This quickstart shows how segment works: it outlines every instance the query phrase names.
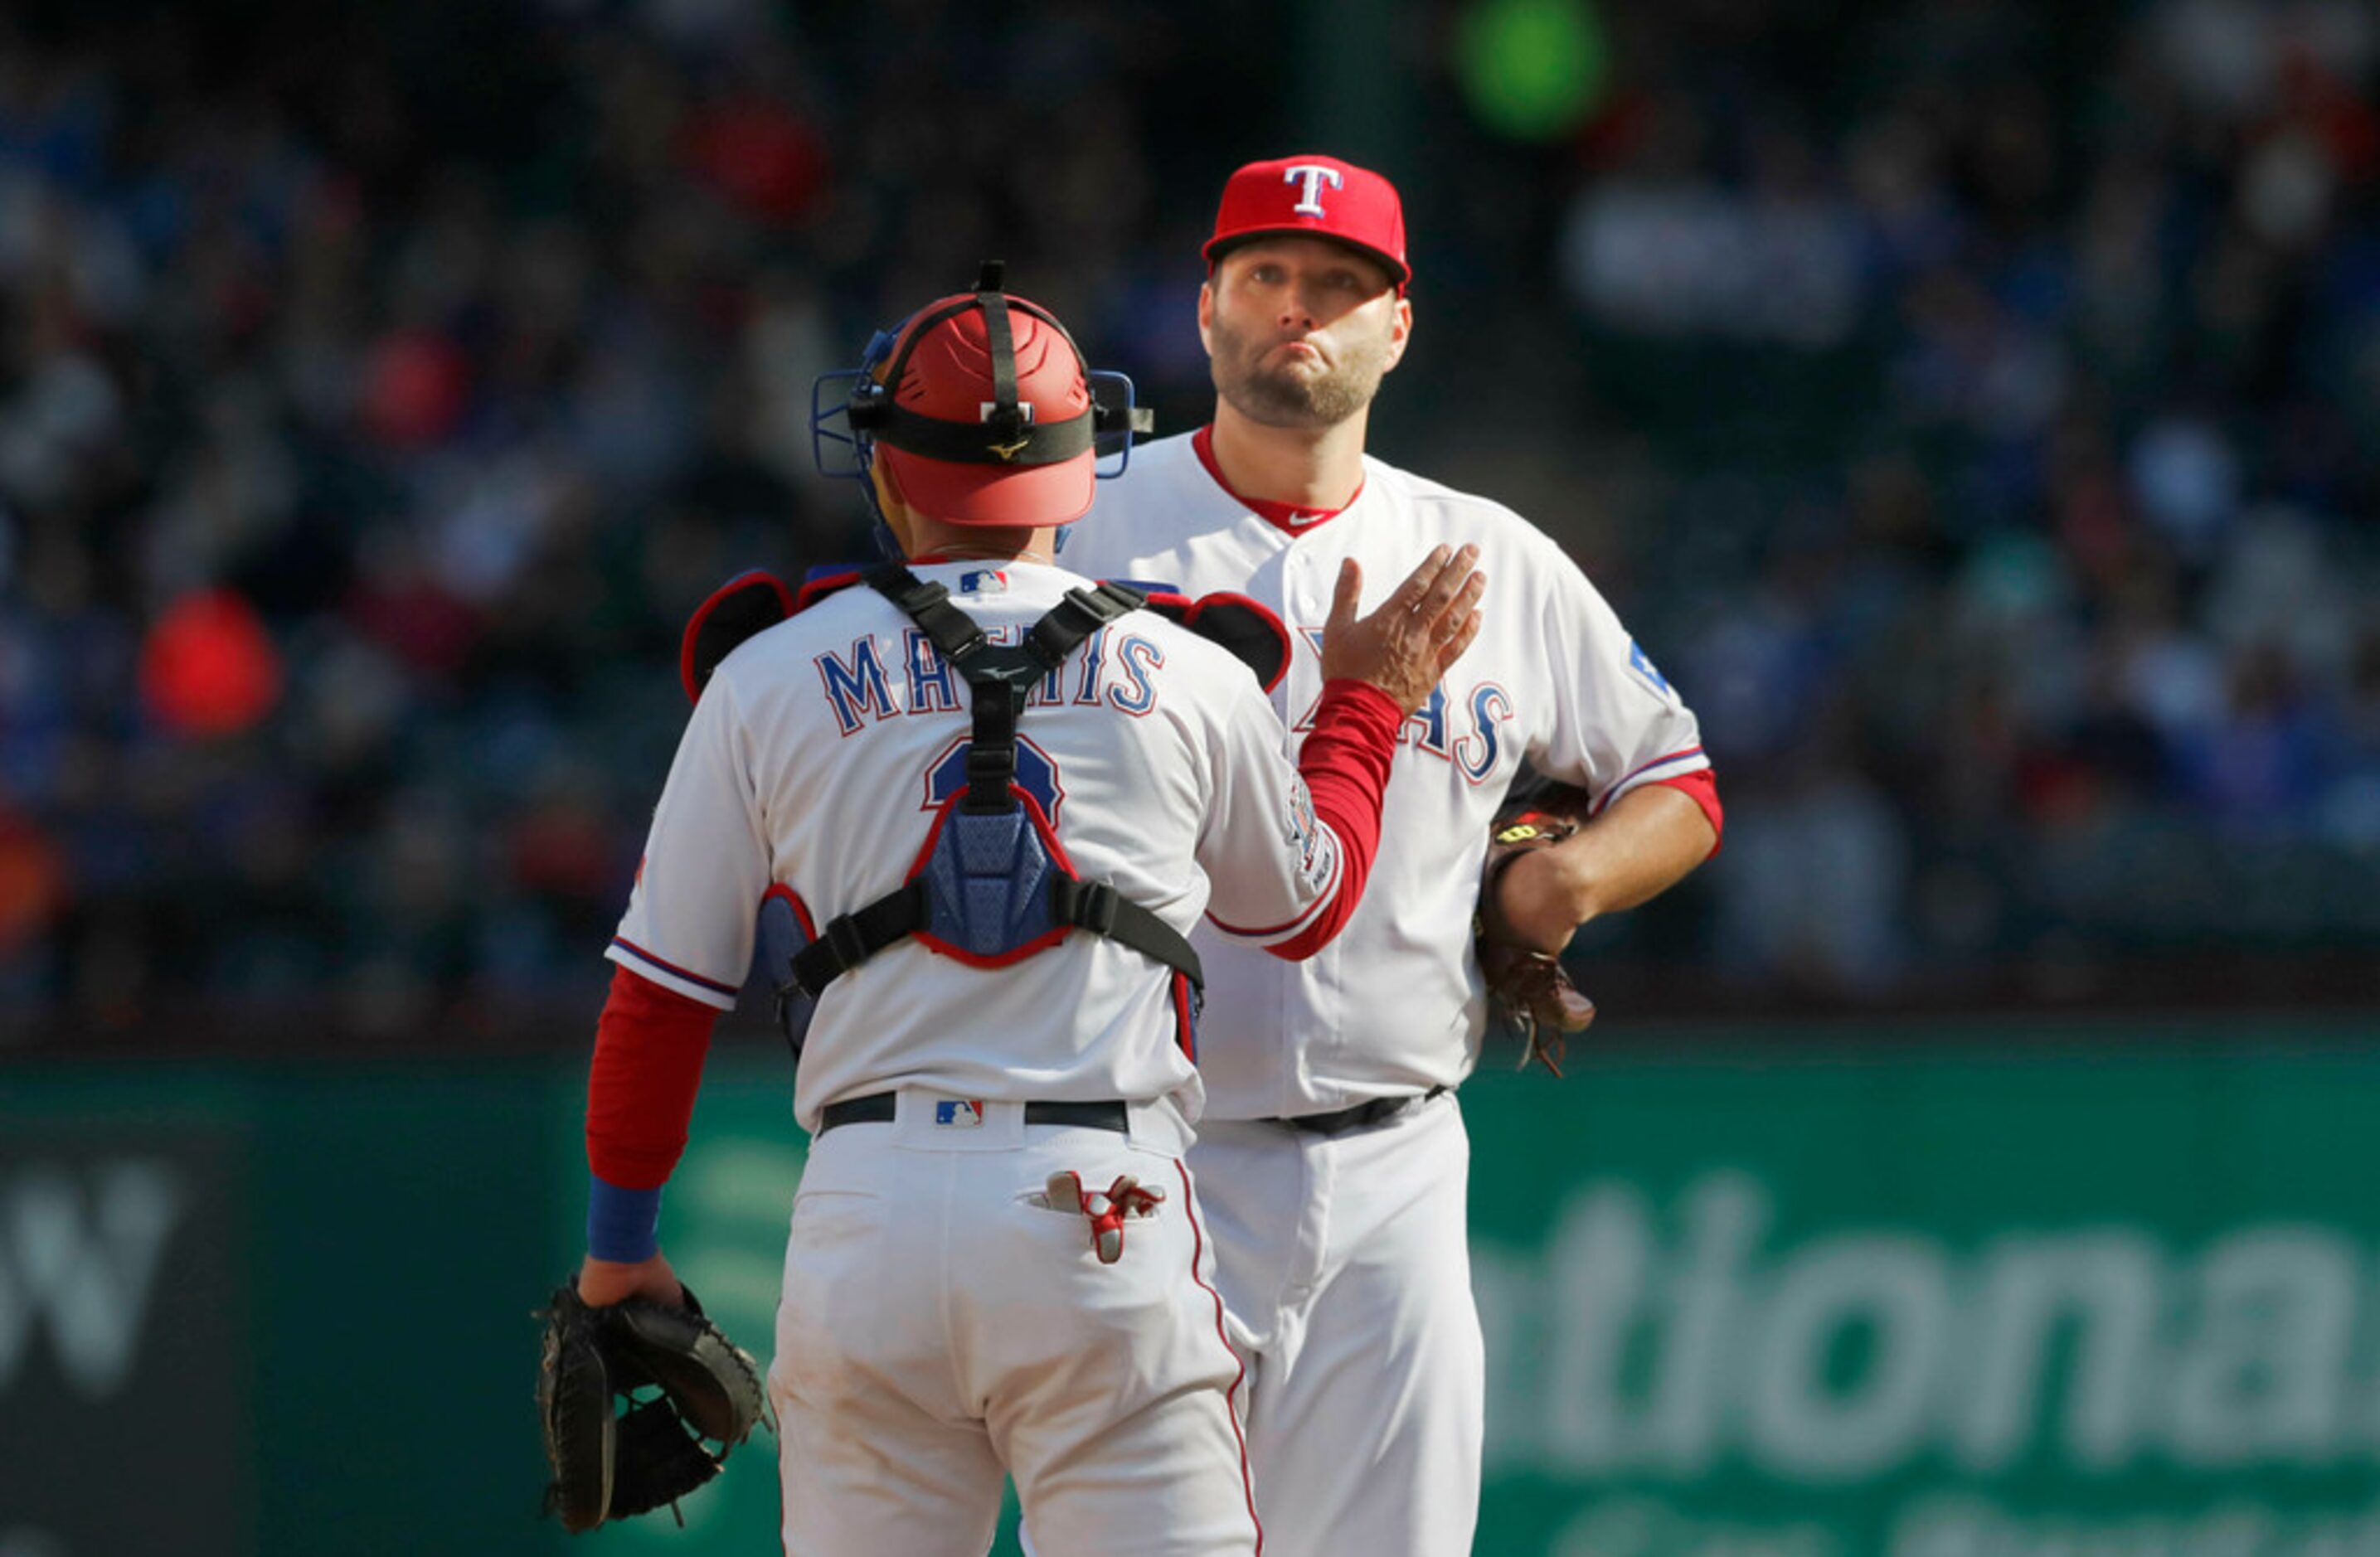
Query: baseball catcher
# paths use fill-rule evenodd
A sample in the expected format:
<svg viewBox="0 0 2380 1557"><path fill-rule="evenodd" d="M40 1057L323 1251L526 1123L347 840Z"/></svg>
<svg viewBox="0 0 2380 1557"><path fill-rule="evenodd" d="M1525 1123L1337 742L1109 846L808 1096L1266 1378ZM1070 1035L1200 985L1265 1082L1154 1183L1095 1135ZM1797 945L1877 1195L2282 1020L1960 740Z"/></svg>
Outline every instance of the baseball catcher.
<svg viewBox="0 0 2380 1557"><path fill-rule="evenodd" d="M1187 938L1208 915L1231 920L1277 960L1310 959L1353 918L1370 874L1399 731L1477 635L1483 580L1463 546L1438 546L1366 616L1361 567L1340 569L1320 629L1321 695L1293 762L1269 688L1293 662L1288 630L1254 603L1160 597L1059 567L1056 541L1088 512L1109 438L1120 466L1135 411L1126 383L1103 399L1065 327L985 266L974 288L931 301L815 392L821 469L860 482L898 561L816 577L797 594L749 577L708 603L682 646L681 670L695 699L610 956L617 966L588 1073L589 1242L577 1291L589 1300L679 1296L660 1245L661 1191L682 1154L713 1018L736 1002L771 916L796 931L763 972L811 1003L795 1077L795 1118L812 1135L792 1217L766 1391L782 1424L783 1542L789 1552L911 1554L989 1550L1009 1479L1038 1550L1112 1557L1256 1557L1260 1540L1239 1416L1247 1371L1232 1348L1185 1153L1202 1084L1196 1064L1202 971ZM728 1410L722 1428L677 1394L654 1430L613 1424L608 1356L596 1414L550 1413L564 1474L557 1498L574 1523L669 1497L679 1482L628 1490L630 1454L658 1437L657 1476L702 1475L751 1414ZM1256 675L1232 646L1271 648Z"/></svg>
<svg viewBox="0 0 2380 1557"><path fill-rule="evenodd" d="M608 1306L590 1306L580 1298L575 1279L554 1292L546 1320L538 1393L544 1442L553 1479L547 1491L547 1506L573 1534L676 1502L715 1477L728 1454L765 1416L765 1396L755 1362L706 1317L689 1288L682 1307L635 1297Z"/></svg>
<svg viewBox="0 0 2380 1557"><path fill-rule="evenodd" d="M1524 1044L1521 1068L1538 1061L1559 1079L1568 1034L1584 1031L1595 1018L1596 1007L1573 984L1555 953L1525 944L1505 917L1500 894L1503 875L1521 855L1559 843L1574 834L1591 814L1591 797L1572 786L1548 781L1527 790L1516 790L1494 819L1484 865L1475 926L1476 954L1494 1010L1514 1029Z"/></svg>

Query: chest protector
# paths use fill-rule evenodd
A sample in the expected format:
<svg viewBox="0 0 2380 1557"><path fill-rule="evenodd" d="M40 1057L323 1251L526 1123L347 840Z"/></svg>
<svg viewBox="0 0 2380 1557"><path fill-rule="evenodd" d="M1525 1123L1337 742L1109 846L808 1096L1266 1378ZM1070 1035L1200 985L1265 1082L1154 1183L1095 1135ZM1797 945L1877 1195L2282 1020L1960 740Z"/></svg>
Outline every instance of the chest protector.
<svg viewBox="0 0 2380 1557"><path fill-rule="evenodd" d="M1074 591L1030 627L1017 646L993 644L974 619L952 604L942 584L924 582L898 563L872 569L862 579L909 617L966 682L973 713L964 788L943 802L929 837L901 888L823 925L817 939L792 958L793 983L813 999L836 977L905 938L915 937L937 952L978 967L1005 966L1045 949L1079 928L1118 942L1171 969L1187 982L1193 1002L1204 1001L1201 963L1187 940L1152 911L1122 897L1111 884L1081 880L1039 804L1017 785L1017 726L1029 688L1058 668L1095 632L1145 604L1140 593L1114 583Z"/></svg>

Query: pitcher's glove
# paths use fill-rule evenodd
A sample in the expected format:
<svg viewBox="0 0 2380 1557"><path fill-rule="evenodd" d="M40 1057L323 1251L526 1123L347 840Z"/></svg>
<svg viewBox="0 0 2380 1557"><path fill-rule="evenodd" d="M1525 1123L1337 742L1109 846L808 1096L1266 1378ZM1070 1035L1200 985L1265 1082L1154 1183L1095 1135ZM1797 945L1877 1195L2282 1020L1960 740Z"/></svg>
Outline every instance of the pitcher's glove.
<svg viewBox="0 0 2380 1557"><path fill-rule="evenodd" d="M538 1394L545 1446L553 1477L545 1503L573 1534L675 1502L716 1476L726 1455L766 1415L766 1398L755 1360L707 1319L689 1289L683 1308L635 1298L612 1306L591 1307L579 1298L575 1279L554 1292L546 1319Z"/></svg>
<svg viewBox="0 0 2380 1557"><path fill-rule="evenodd" d="M1548 782L1525 797L1510 799L1492 823L1475 922L1476 953L1493 1007L1525 1040L1522 1068L1537 1060L1559 1079L1567 1034L1585 1030L1595 1017L1594 1003L1576 988L1557 957L1519 945L1503 913L1500 892L1501 875L1521 854L1557 844L1575 833L1591 813L1590 796L1572 786Z"/></svg>

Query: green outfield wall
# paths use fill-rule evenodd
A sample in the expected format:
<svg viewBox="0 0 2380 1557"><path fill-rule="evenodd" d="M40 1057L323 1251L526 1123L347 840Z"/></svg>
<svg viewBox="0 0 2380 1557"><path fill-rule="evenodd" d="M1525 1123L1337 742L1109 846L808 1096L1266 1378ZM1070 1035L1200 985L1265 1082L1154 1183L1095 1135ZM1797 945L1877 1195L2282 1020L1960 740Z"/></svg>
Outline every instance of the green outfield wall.
<svg viewBox="0 0 2380 1557"><path fill-rule="evenodd" d="M2201 1031L1698 1033L1670 1051L1575 1066L1568 1080L1484 1073L1463 1094L1474 1138L1474 1263L1492 1372L1482 1552L1557 1557L2380 1557L2380 1031L2296 1024ZM564 1061L464 1067L0 1068L0 1557L771 1551L777 1496L767 1452L741 1456L675 1527L664 1515L569 1541L538 1517L533 1308L577 1252L579 1068ZM756 1048L716 1059L663 1222L673 1258L734 1334L767 1350L789 1198L803 1163L781 1055Z"/></svg>

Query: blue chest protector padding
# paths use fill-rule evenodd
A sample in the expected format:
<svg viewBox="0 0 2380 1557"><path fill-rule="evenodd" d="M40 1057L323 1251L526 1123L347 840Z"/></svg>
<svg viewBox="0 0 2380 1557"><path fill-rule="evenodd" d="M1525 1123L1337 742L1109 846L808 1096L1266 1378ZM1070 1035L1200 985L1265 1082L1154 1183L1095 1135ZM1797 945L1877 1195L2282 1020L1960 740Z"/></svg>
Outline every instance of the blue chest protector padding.
<svg viewBox="0 0 2380 1557"><path fill-rule="evenodd" d="M977 966L1003 966L1056 944L1074 929L1087 929L1140 951L1186 978L1196 998L1204 993L1200 960L1184 937L1151 911L1123 898L1109 884L1081 881L1068 863L1049 817L1015 784L1018 722L1029 687L1055 670L1096 630L1140 607L1141 596L1117 585L1073 590L1013 646L993 645L972 618L949 603L948 591L894 564L872 570L863 579L911 618L968 684L973 723L965 757L967 786L945 801L930 835L902 887L823 926L818 939L791 959L795 985L813 998L837 976L903 938L915 937L939 952Z"/></svg>
<svg viewBox="0 0 2380 1557"><path fill-rule="evenodd" d="M978 815L960 812L948 815L917 875L926 894L926 933L978 958L996 958L1017 949L1050 928L1048 903L1050 884L1059 875L1050 854L1023 807L1003 814Z"/></svg>

